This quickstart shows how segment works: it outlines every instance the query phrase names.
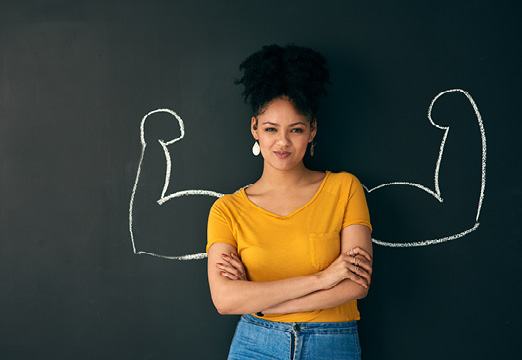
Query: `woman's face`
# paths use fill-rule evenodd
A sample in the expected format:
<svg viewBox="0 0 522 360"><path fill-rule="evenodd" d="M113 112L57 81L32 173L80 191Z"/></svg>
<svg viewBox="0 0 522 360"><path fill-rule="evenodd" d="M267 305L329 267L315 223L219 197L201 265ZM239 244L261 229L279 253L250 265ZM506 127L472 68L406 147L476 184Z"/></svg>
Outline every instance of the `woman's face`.
<svg viewBox="0 0 522 360"><path fill-rule="evenodd" d="M308 143L311 142L316 133L315 123L310 124L309 118L298 113L292 103L286 99L275 99L270 103L262 114L252 118L251 132L254 138L258 140L265 163L265 166L270 166L276 169L283 170L290 170L298 166L302 166L302 160L306 151Z"/></svg>

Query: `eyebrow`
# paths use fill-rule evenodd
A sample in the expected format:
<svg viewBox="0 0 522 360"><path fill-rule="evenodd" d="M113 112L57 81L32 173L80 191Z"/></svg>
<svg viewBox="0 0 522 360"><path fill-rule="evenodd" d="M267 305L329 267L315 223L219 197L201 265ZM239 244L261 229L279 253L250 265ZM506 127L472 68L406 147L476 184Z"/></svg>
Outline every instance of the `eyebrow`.
<svg viewBox="0 0 522 360"><path fill-rule="evenodd" d="M275 123L269 122L265 122L261 124L264 125L268 125L266 124L270 125L275 126L280 126L280 125ZM305 123L301 122L295 122L297 123L293 123L288 126L305 125L306 125Z"/></svg>

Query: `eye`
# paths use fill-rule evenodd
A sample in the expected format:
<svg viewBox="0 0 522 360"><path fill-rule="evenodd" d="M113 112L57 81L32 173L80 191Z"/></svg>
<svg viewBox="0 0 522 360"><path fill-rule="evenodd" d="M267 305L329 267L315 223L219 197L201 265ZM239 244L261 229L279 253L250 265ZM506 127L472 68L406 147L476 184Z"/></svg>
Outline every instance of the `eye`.
<svg viewBox="0 0 522 360"><path fill-rule="evenodd" d="M303 129L301 128L295 128L291 130L291 132L298 133L302 133L303 131Z"/></svg>
<svg viewBox="0 0 522 360"><path fill-rule="evenodd" d="M268 127L270 128L265 128L265 131L268 132L272 132L276 131L276 129L272 127Z"/></svg>

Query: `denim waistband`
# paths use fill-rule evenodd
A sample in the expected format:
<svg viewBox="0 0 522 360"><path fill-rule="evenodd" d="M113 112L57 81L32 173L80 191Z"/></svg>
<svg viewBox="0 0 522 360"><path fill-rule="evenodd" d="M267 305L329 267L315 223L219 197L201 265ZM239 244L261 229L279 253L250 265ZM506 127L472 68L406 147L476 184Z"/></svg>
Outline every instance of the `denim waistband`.
<svg viewBox="0 0 522 360"><path fill-rule="evenodd" d="M240 321L246 322L255 325L275 330L304 333L350 333L357 332L357 321L341 322L298 322L288 323L268 321L248 314L242 316Z"/></svg>

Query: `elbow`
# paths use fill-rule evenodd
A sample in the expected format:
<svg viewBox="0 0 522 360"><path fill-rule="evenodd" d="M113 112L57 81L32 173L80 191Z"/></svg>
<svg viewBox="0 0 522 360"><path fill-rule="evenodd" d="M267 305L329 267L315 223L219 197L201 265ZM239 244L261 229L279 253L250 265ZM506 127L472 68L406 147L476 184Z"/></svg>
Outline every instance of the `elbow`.
<svg viewBox="0 0 522 360"><path fill-rule="evenodd" d="M213 299L213 302L215 307L217 311L220 315L227 315L231 314L230 309L230 308L226 306L226 304L222 301L218 301L215 299Z"/></svg>
<svg viewBox="0 0 522 360"><path fill-rule="evenodd" d="M235 308L223 306L215 306L217 311L220 315L241 315L251 313L247 311L239 309L240 308Z"/></svg>
<svg viewBox="0 0 522 360"><path fill-rule="evenodd" d="M217 311L220 315L231 315L236 313L231 308L226 306L223 304L219 304L219 305L215 303L216 304L214 304Z"/></svg>
<svg viewBox="0 0 522 360"><path fill-rule="evenodd" d="M238 314L237 310L234 308L232 303L229 299L222 297L217 297L212 299L215 307L217 311L220 315L229 315Z"/></svg>
<svg viewBox="0 0 522 360"><path fill-rule="evenodd" d="M217 311L220 315L241 315L256 312L249 308L238 304L233 302L225 303L218 303L214 302L214 305Z"/></svg>
<svg viewBox="0 0 522 360"><path fill-rule="evenodd" d="M368 295L369 289L370 288L365 288L361 286L357 294L356 298L359 299L363 299Z"/></svg>
<svg viewBox="0 0 522 360"><path fill-rule="evenodd" d="M217 307L216 308L217 312L221 315L229 315L231 314L228 309L220 307L215 306Z"/></svg>

